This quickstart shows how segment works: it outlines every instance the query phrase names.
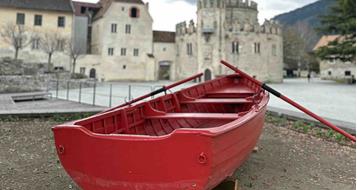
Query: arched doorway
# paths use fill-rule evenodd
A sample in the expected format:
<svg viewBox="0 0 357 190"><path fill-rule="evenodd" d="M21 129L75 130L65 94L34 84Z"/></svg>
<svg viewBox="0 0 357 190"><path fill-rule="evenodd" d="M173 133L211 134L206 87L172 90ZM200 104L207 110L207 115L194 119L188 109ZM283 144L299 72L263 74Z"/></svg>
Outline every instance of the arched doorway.
<svg viewBox="0 0 357 190"><path fill-rule="evenodd" d="M207 69L204 71L204 81L207 81L212 79L212 74L211 70Z"/></svg>
<svg viewBox="0 0 357 190"><path fill-rule="evenodd" d="M170 80L170 68L171 64L170 63L172 62L168 61L160 61L159 64L159 80Z"/></svg>
<svg viewBox="0 0 357 190"><path fill-rule="evenodd" d="M91 70L90 68L89 78L96 78L96 71L93 67Z"/></svg>

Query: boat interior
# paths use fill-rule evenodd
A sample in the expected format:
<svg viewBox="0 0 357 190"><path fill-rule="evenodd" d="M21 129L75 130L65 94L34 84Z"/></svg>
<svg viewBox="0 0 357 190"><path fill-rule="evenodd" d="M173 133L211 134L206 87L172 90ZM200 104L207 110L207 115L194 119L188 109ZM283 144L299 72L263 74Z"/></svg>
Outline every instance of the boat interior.
<svg viewBox="0 0 357 190"><path fill-rule="evenodd" d="M169 134L176 129L185 128L211 128L220 126L237 119L247 113L253 105L261 101L263 97L263 93L257 85L248 79L242 78L237 74L234 74L209 81L184 89L174 93L168 94L146 101L112 110L107 112L100 113L91 117L75 122L75 125L83 126L94 133L105 134L132 134L139 135L160 136Z"/></svg>

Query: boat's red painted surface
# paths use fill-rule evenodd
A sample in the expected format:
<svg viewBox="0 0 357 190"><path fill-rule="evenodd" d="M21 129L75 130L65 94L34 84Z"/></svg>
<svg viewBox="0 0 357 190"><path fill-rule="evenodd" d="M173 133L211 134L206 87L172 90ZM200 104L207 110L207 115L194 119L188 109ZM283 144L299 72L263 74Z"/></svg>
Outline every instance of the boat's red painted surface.
<svg viewBox="0 0 357 190"><path fill-rule="evenodd" d="M97 114L88 118L54 127L53 129L57 151L61 162L66 171L81 188L88 190L94 189L117 190L192 190L211 189L233 173L248 157L255 145L261 133L264 121L266 108L269 98L268 94L257 85L248 79L234 74L199 84L172 94L167 94L151 100Z"/></svg>

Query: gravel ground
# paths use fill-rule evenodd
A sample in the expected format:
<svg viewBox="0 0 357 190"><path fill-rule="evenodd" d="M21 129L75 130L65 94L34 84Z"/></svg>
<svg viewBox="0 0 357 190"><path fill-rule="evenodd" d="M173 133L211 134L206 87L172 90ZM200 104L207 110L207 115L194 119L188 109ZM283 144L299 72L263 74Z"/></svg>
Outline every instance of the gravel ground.
<svg viewBox="0 0 357 190"><path fill-rule="evenodd" d="M285 128L281 127L277 127L271 124L267 123L258 146L258 151L252 154L248 161L236 172L241 189L249 189L253 190L270 189L274 190L285 189L312 189L316 190L325 189L354 190L356 185L355 174L356 163L355 148L348 146L342 146L334 142L330 142ZM78 189L62 168L55 152L52 133L50 127L58 123L51 121L47 121L39 119L31 120L7 121L0 121L0 189L25 189L29 190L56 189Z"/></svg>

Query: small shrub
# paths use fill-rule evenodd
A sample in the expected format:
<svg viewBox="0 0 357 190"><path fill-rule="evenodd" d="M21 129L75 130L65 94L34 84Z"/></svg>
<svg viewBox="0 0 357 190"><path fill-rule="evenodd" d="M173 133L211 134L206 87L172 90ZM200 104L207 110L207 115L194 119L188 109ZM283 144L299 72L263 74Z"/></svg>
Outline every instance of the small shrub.
<svg viewBox="0 0 357 190"><path fill-rule="evenodd" d="M71 78L74 79L85 79L88 77L84 74L78 73L73 73L72 75L71 73Z"/></svg>

